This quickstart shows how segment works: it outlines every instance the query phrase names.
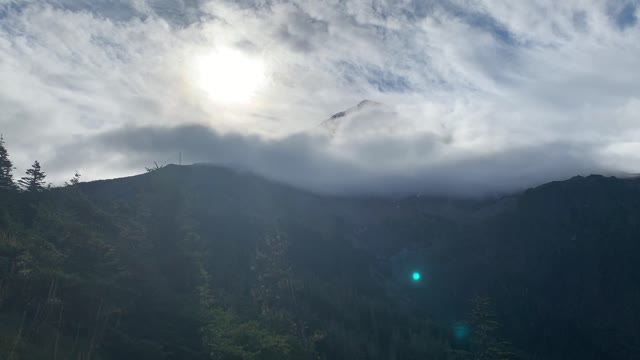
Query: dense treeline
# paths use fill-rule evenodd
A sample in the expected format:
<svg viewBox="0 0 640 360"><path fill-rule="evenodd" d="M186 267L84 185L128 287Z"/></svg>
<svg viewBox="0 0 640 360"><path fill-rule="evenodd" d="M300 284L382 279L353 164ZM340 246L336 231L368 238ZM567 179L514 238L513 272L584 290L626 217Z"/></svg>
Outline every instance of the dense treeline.
<svg viewBox="0 0 640 360"><path fill-rule="evenodd" d="M342 223L326 216L321 219L290 218L288 204L270 204L271 198L287 201L296 194L289 189L256 189L263 184L247 183L249 195L215 192L216 205L202 199L205 179L185 184L174 169L156 169L141 177L125 179L125 183L79 183L79 173L64 188L47 187L38 161L17 185L12 179L12 165L3 142L0 155L3 185L0 203L0 354L7 359L389 359L459 359L465 352L455 351L448 342L450 337L424 315L389 300L369 275L376 259L353 247Z"/></svg>
<svg viewBox="0 0 640 360"><path fill-rule="evenodd" d="M485 201L409 198L399 200L318 196L243 173L209 166L155 166L143 175L123 179L82 183L78 173L63 187L47 186L39 163L18 187L4 142L0 148L0 358L15 359L557 359L634 359L640 352L640 285L640 181L593 176L549 184L504 199ZM412 271L422 272L421 281L411 281Z"/></svg>

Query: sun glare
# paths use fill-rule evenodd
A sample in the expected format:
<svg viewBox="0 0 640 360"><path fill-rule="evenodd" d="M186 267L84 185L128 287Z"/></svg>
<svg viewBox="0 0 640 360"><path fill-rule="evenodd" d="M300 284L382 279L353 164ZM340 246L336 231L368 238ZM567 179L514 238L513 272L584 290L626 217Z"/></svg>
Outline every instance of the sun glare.
<svg viewBox="0 0 640 360"><path fill-rule="evenodd" d="M250 101L254 96L266 83L265 68L263 61L258 58L252 58L237 50L229 49L217 49L210 53L201 56L196 59L196 83L213 101L225 103L245 103Z"/></svg>

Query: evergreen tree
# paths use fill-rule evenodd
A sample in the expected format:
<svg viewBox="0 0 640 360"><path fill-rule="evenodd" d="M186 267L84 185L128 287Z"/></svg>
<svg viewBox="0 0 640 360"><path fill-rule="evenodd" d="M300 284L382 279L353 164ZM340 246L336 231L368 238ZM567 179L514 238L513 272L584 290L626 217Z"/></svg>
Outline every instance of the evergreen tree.
<svg viewBox="0 0 640 360"><path fill-rule="evenodd" d="M16 186L13 180L13 175L12 173L14 168L12 163L9 158L7 150L5 146L4 140L2 135L0 133L0 191L15 190Z"/></svg>
<svg viewBox="0 0 640 360"><path fill-rule="evenodd" d="M68 186L76 185L80 182L81 174L76 170L74 175L69 182L65 182L65 185Z"/></svg>
<svg viewBox="0 0 640 360"><path fill-rule="evenodd" d="M70 181L71 185L75 185L79 183L80 181L81 175L76 169L74 176Z"/></svg>
<svg viewBox="0 0 640 360"><path fill-rule="evenodd" d="M23 189L28 192L39 192L44 190L44 179L46 178L46 174L41 170L41 167L38 161L35 161L31 168L26 171L26 176L21 178L18 182Z"/></svg>
<svg viewBox="0 0 640 360"><path fill-rule="evenodd" d="M495 317L492 303L490 298L485 296L477 296L472 299L471 326L471 333L473 360L508 360L513 358L509 343L500 339L497 334L498 329L500 326Z"/></svg>

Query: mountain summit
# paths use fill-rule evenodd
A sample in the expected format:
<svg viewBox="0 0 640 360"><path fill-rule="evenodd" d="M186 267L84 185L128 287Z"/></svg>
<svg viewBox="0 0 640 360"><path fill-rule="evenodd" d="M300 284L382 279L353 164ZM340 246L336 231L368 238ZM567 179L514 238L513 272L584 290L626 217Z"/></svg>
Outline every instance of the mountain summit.
<svg viewBox="0 0 640 360"><path fill-rule="evenodd" d="M363 100L356 105L346 110L336 113L329 118L321 122L318 127L321 131L332 137L339 133L343 132L349 128L368 128L377 127L376 123L376 119L385 118L389 118L394 112L390 107L382 103L370 100Z"/></svg>

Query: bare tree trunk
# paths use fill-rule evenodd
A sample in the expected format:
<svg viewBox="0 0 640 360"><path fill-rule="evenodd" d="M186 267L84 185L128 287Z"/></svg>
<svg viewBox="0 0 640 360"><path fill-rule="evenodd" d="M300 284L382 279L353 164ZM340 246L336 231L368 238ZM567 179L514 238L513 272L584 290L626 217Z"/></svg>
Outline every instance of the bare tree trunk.
<svg viewBox="0 0 640 360"><path fill-rule="evenodd" d="M38 302L38 303L34 317L32 321L34 324L38 324L37 323L40 312L41 306L41 302Z"/></svg>
<svg viewBox="0 0 640 360"><path fill-rule="evenodd" d="M53 290L55 283L55 278L52 278L50 284L49 290L48 293L47 300L48 302L51 298Z"/></svg>
<svg viewBox="0 0 640 360"><path fill-rule="evenodd" d="M294 313L295 319L299 334L303 342L305 349L309 346L306 336L304 326L304 321L301 319L297 302L294 289L289 278L286 279L287 283L290 290L294 308Z"/></svg>
<svg viewBox="0 0 640 360"><path fill-rule="evenodd" d="M36 328L35 329L35 333L38 334L43 324L45 324L49 319L53 310L52 301L55 298L58 286L57 278L53 277L51 281L49 291L47 297L47 299L45 303L44 316L42 320L35 324Z"/></svg>
<svg viewBox="0 0 640 360"><path fill-rule="evenodd" d="M53 360L56 360L57 358L58 345L60 336L62 317L64 306L64 304L61 304L59 314L58 324L57 328L56 339L54 345L54 349Z"/></svg>
<svg viewBox="0 0 640 360"><path fill-rule="evenodd" d="M80 326L80 322L78 322L77 327L76 333L74 339L74 340L71 351L70 356L75 352L77 345L79 337Z"/></svg>
<svg viewBox="0 0 640 360"><path fill-rule="evenodd" d="M28 293L27 292L29 284L31 279L28 277L23 283L22 289L22 293L24 297L27 297Z"/></svg>
<svg viewBox="0 0 640 360"><path fill-rule="evenodd" d="M103 325L98 337L98 343L101 343L104 333L106 330L108 326L109 320L109 313L107 313L105 317Z"/></svg>
<svg viewBox="0 0 640 360"><path fill-rule="evenodd" d="M101 299L100 302L96 315L96 322L91 340L90 341L89 349L87 355L87 360L90 360L93 349L94 349L97 332L98 332L99 320L101 314L103 303L103 299Z"/></svg>
<svg viewBox="0 0 640 360"><path fill-rule="evenodd" d="M12 347L12 349L8 358L8 360L12 360L14 356L16 350L21 338L22 333L27 311L25 310L23 313L23 315L19 329L14 343Z"/></svg>

